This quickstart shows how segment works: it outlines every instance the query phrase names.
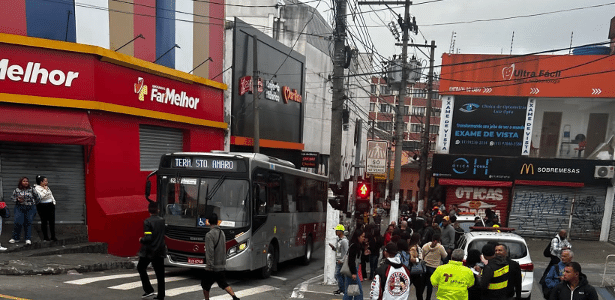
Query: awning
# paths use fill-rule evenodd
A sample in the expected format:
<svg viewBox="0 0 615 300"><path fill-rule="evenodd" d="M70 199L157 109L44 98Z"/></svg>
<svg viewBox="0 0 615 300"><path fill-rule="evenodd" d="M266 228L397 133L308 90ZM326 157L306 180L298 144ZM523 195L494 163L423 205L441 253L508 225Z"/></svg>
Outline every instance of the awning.
<svg viewBox="0 0 615 300"><path fill-rule="evenodd" d="M522 185L543 186L552 186L571 187L575 187L580 188L585 186L585 184L581 182L563 182L549 181L527 180L515 180L515 185Z"/></svg>
<svg viewBox="0 0 615 300"><path fill-rule="evenodd" d="M0 141L35 143L56 144L91 145L95 145L95 136L91 126L86 111L80 111L66 110L47 107L17 106L0 106Z"/></svg>
<svg viewBox="0 0 615 300"><path fill-rule="evenodd" d="M474 186L497 187L512 187L512 182L506 181L496 181L474 180L454 179L444 178L440 178L438 181L440 185L444 185L465 186Z"/></svg>

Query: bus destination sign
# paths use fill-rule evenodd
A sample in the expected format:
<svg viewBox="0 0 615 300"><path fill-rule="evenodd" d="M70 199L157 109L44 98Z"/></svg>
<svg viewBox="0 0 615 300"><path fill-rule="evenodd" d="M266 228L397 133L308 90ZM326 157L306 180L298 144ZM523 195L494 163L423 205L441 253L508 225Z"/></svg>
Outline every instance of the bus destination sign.
<svg viewBox="0 0 615 300"><path fill-rule="evenodd" d="M238 172L238 166L237 161L218 158L195 158L185 157L181 158L175 157L172 162L172 168L184 168L205 170L216 171L225 171Z"/></svg>

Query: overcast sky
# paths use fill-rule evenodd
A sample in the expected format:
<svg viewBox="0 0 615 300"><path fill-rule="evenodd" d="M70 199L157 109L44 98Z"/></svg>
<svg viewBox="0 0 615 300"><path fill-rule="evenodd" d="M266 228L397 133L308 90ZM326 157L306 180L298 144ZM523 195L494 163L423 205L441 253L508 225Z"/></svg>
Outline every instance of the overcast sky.
<svg viewBox="0 0 615 300"><path fill-rule="evenodd" d="M511 40L514 32L512 54L524 54L552 49L566 48L570 46L572 33L572 47L576 46L607 41L611 17L615 17L615 3L604 0L424 0L414 0L410 10L411 16L415 16L420 31L418 35L410 34L415 43L435 40L437 46L435 64L440 66L442 53L449 52L451 44L451 33L456 32L454 53L469 54L511 54ZM401 54L401 48L394 46L395 40L389 29L383 26L383 21L388 23L394 18L391 10L385 10L385 5L359 5L359 9L364 12L375 10L379 11L362 14L367 25L372 27L367 28L376 50L380 55L389 58L394 54ZM325 18L330 21L332 12L330 8L334 0L324 0L320 2L313 0L305 2L315 7L318 3L318 9ZM347 16L349 25L364 25L356 14ZM349 13L357 11L357 0L349 0ZM413 48L409 48L409 54L417 53L417 56L426 61L427 57ZM394 11L403 15L403 7L393 4ZM512 19L467 23L478 20L512 18ZM353 35L357 35L357 28L351 28ZM536 14L543 14L538 16L524 17ZM568 54L567 50L557 54ZM456 24L438 25L444 23ZM425 53L429 53L426 47Z"/></svg>

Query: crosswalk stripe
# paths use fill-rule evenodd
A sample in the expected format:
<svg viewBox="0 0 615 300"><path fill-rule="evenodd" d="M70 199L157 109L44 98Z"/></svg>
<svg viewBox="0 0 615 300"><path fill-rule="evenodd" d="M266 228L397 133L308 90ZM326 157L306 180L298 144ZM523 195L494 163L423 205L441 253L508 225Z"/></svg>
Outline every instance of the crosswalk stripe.
<svg viewBox="0 0 615 300"><path fill-rule="evenodd" d="M262 285L264 286L260 286L235 292L235 295L240 298L243 297L254 295L274 290L278 289L277 288L267 285ZM228 299L228 296L225 291L225 294L218 296L209 298L211 299L209 300L217 300Z"/></svg>
<svg viewBox="0 0 615 300"><path fill-rule="evenodd" d="M104 276L96 277L86 278L75 280L74 280L63 282L68 284L83 285L100 281L110 280L117 279L134 277L138 277L140 275L137 273L131 273L129 274L121 274ZM152 275L156 274L152 271L153 272L148 272L148 275Z"/></svg>
<svg viewBox="0 0 615 300"><path fill-rule="evenodd" d="M142 287L142 285L141 281L134 281L136 282L131 282L119 285L108 287L109 289L122 290L126 290L138 288ZM166 283L184 280L188 279L188 277L178 276L174 277L169 277L165 278L164 282ZM151 283L152 285L157 284L157 280L155 279L151 279Z"/></svg>
<svg viewBox="0 0 615 300"><path fill-rule="evenodd" d="M182 287L171 289L169 289L165 291L165 295L168 297L175 296L186 293L194 292L198 291L202 291L202 288L200 284L199 285L195 285ZM213 283L212 288L217 287L217 284Z"/></svg>

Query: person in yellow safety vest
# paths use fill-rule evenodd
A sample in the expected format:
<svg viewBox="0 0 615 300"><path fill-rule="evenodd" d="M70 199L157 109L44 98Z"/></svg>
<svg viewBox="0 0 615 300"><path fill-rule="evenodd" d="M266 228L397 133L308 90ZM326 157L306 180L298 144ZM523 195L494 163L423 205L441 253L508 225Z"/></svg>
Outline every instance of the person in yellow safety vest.
<svg viewBox="0 0 615 300"><path fill-rule="evenodd" d="M488 264L482 269L481 278L479 279L482 292L482 300L497 300L508 299L508 286L510 278L509 264L505 257L495 255L495 244L491 243L487 243L482 249L483 257L488 260Z"/></svg>
<svg viewBox="0 0 615 300"><path fill-rule="evenodd" d="M475 278L472 271L468 267L464 266L462 262L464 255L464 251L461 249L454 249L451 255L451 259L447 264L437 267L430 279L433 286L437 288L436 298L440 300L468 300L468 288L473 286L475 282Z"/></svg>

